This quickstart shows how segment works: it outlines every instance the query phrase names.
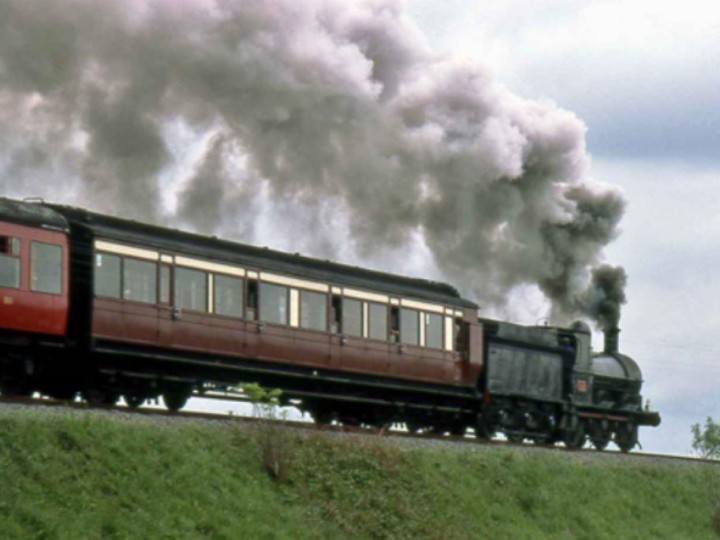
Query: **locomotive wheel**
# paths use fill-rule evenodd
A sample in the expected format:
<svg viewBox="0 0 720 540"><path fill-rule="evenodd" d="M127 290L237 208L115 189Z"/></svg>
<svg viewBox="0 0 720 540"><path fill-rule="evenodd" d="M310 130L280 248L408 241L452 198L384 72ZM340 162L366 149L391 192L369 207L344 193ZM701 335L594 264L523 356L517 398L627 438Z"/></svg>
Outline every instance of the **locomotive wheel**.
<svg viewBox="0 0 720 540"><path fill-rule="evenodd" d="M584 425L582 422L578 422L577 426L573 429L566 430L563 435L563 441L567 447L573 449L577 449L581 448L585 443L586 437Z"/></svg>
<svg viewBox="0 0 720 540"><path fill-rule="evenodd" d="M590 424L589 438L594 448L600 451L604 450L609 443L612 437L612 433L603 427L602 423L596 421Z"/></svg>
<svg viewBox="0 0 720 540"><path fill-rule="evenodd" d="M524 436L522 434L512 433L506 433L505 435L507 439L510 443L517 444L522 444L524 440Z"/></svg>
<svg viewBox="0 0 720 540"><path fill-rule="evenodd" d="M496 432L496 425L491 419L489 414L479 414L477 417L475 429L476 437L481 438L487 440L491 440L495 436Z"/></svg>
<svg viewBox="0 0 720 540"><path fill-rule="evenodd" d="M597 450L601 451L605 449L609 443L611 438L609 433L603 433L596 436L591 436L590 440L592 444Z"/></svg>
<svg viewBox="0 0 720 540"><path fill-rule="evenodd" d="M615 443L622 452L627 453L637 444L637 427L631 422L629 422L618 429L615 434Z"/></svg>
<svg viewBox="0 0 720 540"><path fill-rule="evenodd" d="M532 443L539 446L543 446L551 444L551 434L542 433L538 434L532 436L531 439Z"/></svg>

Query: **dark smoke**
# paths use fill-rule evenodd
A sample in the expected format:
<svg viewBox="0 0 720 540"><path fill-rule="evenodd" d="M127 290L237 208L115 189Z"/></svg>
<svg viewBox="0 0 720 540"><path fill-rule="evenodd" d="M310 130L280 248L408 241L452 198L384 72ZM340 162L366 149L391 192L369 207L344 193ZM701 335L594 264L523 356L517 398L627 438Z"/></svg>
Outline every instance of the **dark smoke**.
<svg viewBox="0 0 720 540"><path fill-rule="evenodd" d="M587 292L583 308L587 314L597 321L598 327L605 330L619 328L621 306L627 301L624 291L627 281L626 273L622 268L603 265L592 270L591 285Z"/></svg>
<svg viewBox="0 0 720 540"><path fill-rule="evenodd" d="M558 320L589 312L608 317L603 309L587 309L592 269L601 262L602 248L615 237L624 206L620 193L589 178L583 124L572 114L547 103L522 100L491 79L481 68L442 57L429 50L421 34L404 13L401 0L186 1L152 0L0 0L0 191L15 196L38 195L131 217L248 240L266 240L286 222L294 250L409 273L407 247L418 244L430 253L440 274L486 305L501 306L515 287L536 285L552 303L553 317Z"/></svg>

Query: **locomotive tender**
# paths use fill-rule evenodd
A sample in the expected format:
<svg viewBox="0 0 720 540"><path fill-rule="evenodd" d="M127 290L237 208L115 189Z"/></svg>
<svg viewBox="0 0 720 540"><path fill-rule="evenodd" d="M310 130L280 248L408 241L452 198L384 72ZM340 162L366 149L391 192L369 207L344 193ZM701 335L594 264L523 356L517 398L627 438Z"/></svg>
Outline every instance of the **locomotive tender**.
<svg viewBox="0 0 720 540"><path fill-rule="evenodd" d="M547 443L562 441L569 447L581 447L588 439L600 450L612 440L625 452L637 445L639 425L659 425L658 413L642 409L640 369L633 360L617 351L617 329L607 332L605 352L592 354L589 328L579 321L569 328L524 326L477 317L478 305L464 299L449 285L377 272L163 228L64 206L0 198L0 388L5 395L29 395L35 392L69 400L79 393L90 402L116 403L121 395L131 408L160 395L169 409L180 410L192 393L249 381L282 389L284 396L319 422L378 425L402 421L410 431L462 434L470 427L482 438L501 432L511 440Z"/></svg>

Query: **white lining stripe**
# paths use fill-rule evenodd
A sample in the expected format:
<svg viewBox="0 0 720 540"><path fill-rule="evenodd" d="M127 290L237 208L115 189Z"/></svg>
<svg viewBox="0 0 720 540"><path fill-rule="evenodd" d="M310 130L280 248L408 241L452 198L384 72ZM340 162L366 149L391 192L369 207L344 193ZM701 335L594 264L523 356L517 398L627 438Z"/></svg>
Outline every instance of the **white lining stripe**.
<svg viewBox="0 0 720 540"><path fill-rule="evenodd" d="M370 293L358 290L345 288L344 291L344 296L351 298L376 302L381 303L389 303L389 297L386 295L378 294L374 293Z"/></svg>
<svg viewBox="0 0 720 540"><path fill-rule="evenodd" d="M244 277L246 273L244 269L238 267L191 258L178 256L174 258L176 265L191 268L227 274L240 277Z"/></svg>
<svg viewBox="0 0 720 540"><path fill-rule="evenodd" d="M159 253L155 251L128 246L101 240L95 240L95 249L98 250L110 253L129 256L154 261L159 261Z"/></svg>
<svg viewBox="0 0 720 540"><path fill-rule="evenodd" d="M430 312L443 314L443 306L436 305L412 300L402 299L402 306Z"/></svg>
<svg viewBox="0 0 720 540"><path fill-rule="evenodd" d="M265 282L300 288L327 293L329 290L329 285L303 280L264 272L261 272L260 279Z"/></svg>

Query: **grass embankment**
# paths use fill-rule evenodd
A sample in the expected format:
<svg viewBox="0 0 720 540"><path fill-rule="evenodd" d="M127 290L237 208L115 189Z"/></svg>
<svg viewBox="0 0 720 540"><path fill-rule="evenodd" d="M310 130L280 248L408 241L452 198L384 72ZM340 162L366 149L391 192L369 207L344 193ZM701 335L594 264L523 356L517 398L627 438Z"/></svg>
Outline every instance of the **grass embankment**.
<svg viewBox="0 0 720 540"><path fill-rule="evenodd" d="M720 468L628 464L618 462L588 462L566 455L533 455L500 448L487 451L400 450L377 438L343 439L191 424L176 425L120 420L102 416L66 416L25 410L0 413L0 538L92 539L97 538L439 538L588 538L715 538L712 519L720 482ZM280 482L263 470L262 438L275 437L290 450Z"/></svg>

